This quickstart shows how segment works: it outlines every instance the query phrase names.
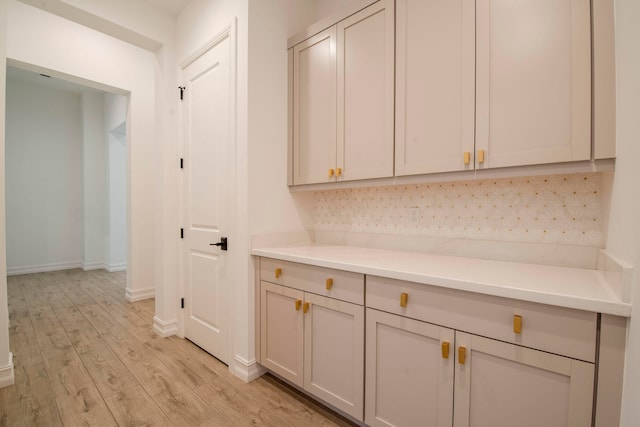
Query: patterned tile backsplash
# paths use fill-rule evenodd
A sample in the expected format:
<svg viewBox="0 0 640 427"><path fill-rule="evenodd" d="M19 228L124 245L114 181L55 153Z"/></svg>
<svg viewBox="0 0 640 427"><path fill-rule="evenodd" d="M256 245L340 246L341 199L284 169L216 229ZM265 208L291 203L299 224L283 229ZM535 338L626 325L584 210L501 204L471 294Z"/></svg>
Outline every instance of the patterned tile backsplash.
<svg viewBox="0 0 640 427"><path fill-rule="evenodd" d="M414 184L318 191L314 192L313 217L316 230L426 236L435 237L576 245L604 247L604 228L603 177L601 173L579 174L474 180L444 183Z"/></svg>

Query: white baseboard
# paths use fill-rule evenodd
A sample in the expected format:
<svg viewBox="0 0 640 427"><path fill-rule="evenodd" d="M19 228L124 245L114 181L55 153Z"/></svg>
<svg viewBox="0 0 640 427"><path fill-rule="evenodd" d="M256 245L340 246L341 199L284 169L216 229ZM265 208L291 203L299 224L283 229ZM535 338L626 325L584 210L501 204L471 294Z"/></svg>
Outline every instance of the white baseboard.
<svg viewBox="0 0 640 427"><path fill-rule="evenodd" d="M176 335L178 329L176 320L168 321L164 321L160 319L156 316L154 316L153 321L153 329L156 334L162 337L166 337Z"/></svg>
<svg viewBox="0 0 640 427"><path fill-rule="evenodd" d="M106 264L104 268L109 272L113 272L124 271L128 268L126 263L118 263L116 264Z"/></svg>
<svg viewBox="0 0 640 427"><path fill-rule="evenodd" d="M265 368L258 364L255 359L248 361L241 357L236 355L230 368L231 373L245 382L250 382L258 378L267 372Z"/></svg>
<svg viewBox="0 0 640 427"><path fill-rule="evenodd" d="M9 363L5 366L0 367L0 388L8 386L13 385L15 381L14 373L13 356L11 352L9 354Z"/></svg>
<svg viewBox="0 0 640 427"><path fill-rule="evenodd" d="M82 268L82 264L79 260L75 262L53 263L47 264L27 266L17 267L7 267L7 276L26 274L45 272L74 269Z"/></svg>
<svg viewBox="0 0 640 427"><path fill-rule="evenodd" d="M93 262L91 263L81 263L81 267L83 271L87 271L105 269L106 267L104 263L98 262Z"/></svg>
<svg viewBox="0 0 640 427"><path fill-rule="evenodd" d="M132 290L127 286L125 296L128 302L135 302L147 299L154 298L155 296L155 288L148 288L136 290Z"/></svg>

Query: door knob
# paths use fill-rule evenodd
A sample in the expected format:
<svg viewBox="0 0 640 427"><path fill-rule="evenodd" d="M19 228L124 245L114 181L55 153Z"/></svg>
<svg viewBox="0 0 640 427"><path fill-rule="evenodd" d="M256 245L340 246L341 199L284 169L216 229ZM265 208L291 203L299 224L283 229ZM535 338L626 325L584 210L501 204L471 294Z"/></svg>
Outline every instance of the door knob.
<svg viewBox="0 0 640 427"><path fill-rule="evenodd" d="M220 242L216 243L210 243L210 245L215 246L219 246L221 250L226 251L228 250L228 238L226 237L221 237L221 238Z"/></svg>

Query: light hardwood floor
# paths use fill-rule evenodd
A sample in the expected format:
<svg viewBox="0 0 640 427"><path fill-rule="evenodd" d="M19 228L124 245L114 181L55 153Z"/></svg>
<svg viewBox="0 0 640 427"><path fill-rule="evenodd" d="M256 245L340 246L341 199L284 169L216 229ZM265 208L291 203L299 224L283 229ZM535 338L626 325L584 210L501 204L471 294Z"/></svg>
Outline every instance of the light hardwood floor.
<svg viewBox="0 0 640 427"><path fill-rule="evenodd" d="M354 425L268 375L246 384L231 375L226 366L190 342L176 337L161 338L152 333L153 299L130 304L125 299L125 274L93 271L69 270L8 277L8 291L10 326L10 348L14 355L15 385L0 390L0 425L17 426L116 426L253 426L344 426Z"/></svg>

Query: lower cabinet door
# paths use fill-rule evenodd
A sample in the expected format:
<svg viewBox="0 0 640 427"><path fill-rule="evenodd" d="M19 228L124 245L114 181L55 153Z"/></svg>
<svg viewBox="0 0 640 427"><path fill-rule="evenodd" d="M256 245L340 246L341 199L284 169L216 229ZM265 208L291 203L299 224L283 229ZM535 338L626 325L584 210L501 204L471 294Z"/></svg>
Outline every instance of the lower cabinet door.
<svg viewBox="0 0 640 427"><path fill-rule="evenodd" d="M366 407L365 422L371 426L416 426L451 427L453 420L454 352L455 347L453 330L387 313L367 308L366 333Z"/></svg>
<svg viewBox="0 0 640 427"><path fill-rule="evenodd" d="M364 365L364 307L350 303L308 293L305 294L304 313L304 389L310 393L359 420L363 420L363 410L364 392L363 387Z"/></svg>
<svg viewBox="0 0 640 427"><path fill-rule="evenodd" d="M594 364L465 333L456 332L456 344L455 401L454 427L541 427L591 427L594 380Z"/></svg>
<svg viewBox="0 0 640 427"><path fill-rule="evenodd" d="M261 343L261 363L266 367L291 382L301 387L303 386L303 306L304 292L262 281L261 286L261 321L260 325Z"/></svg>

